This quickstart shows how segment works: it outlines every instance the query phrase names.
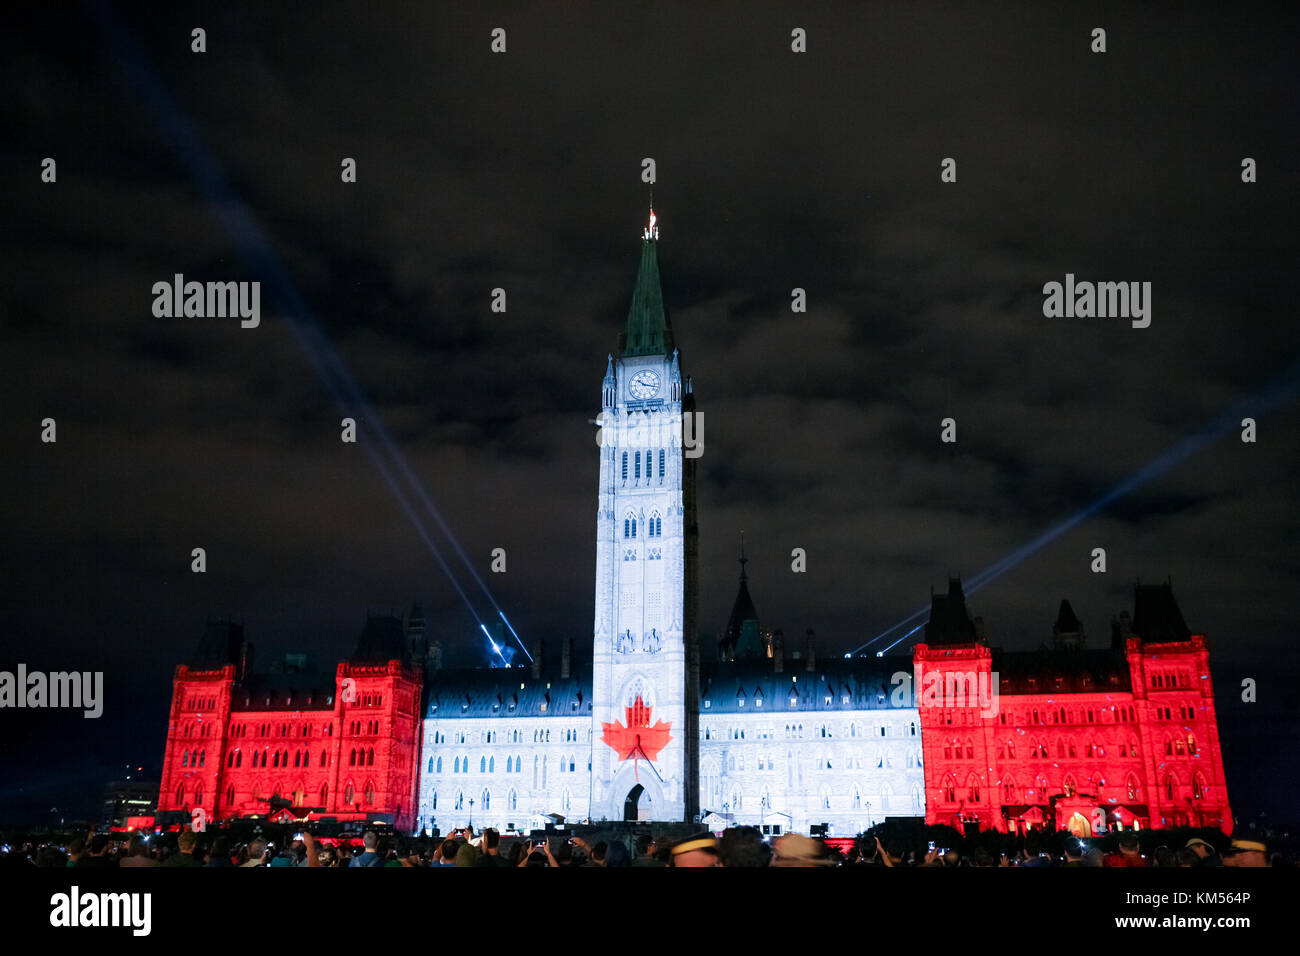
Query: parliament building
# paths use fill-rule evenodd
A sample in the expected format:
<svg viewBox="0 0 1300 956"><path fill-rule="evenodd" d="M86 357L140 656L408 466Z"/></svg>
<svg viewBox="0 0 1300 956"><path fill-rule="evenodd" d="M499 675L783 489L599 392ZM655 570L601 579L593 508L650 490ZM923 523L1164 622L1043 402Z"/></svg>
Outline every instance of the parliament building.
<svg viewBox="0 0 1300 956"><path fill-rule="evenodd" d="M812 631L787 646L783 633L760 627L742 550L737 598L717 647L702 655L698 632L696 468L701 452L695 397L663 303L658 264L658 231L651 213L627 319L602 380L592 639L539 649L531 666L446 669L417 604L406 618L370 617L350 657L326 673L294 654L259 674L241 624L212 623L190 659L176 669L158 811L202 812L209 821L267 813L270 796L287 800L314 818L391 823L406 833L465 826L527 831L556 819L696 821L715 829L743 823L774 834L826 825L828 835L852 836L891 816L1011 832L1060 827L1078 834L1181 825L1231 827L1206 640L1188 629L1169 585L1135 587L1133 614L1120 614L1105 647L1091 647L1068 602L1062 601L1049 639L1038 652L1007 652L991 646L981 620L971 618L959 580L933 597L923 639L909 654L819 658Z"/></svg>

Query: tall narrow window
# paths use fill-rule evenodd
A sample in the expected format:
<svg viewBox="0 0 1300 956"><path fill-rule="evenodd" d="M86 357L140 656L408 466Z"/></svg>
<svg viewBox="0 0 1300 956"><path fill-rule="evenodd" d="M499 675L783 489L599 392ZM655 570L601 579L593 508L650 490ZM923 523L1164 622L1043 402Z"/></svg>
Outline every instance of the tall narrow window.
<svg viewBox="0 0 1300 956"><path fill-rule="evenodd" d="M621 476L623 481L626 481L628 477L628 454L626 451L622 453L621 468Z"/></svg>
<svg viewBox="0 0 1300 956"><path fill-rule="evenodd" d="M635 465L634 478L639 481L641 476L641 452L637 451L635 454Z"/></svg>
<svg viewBox="0 0 1300 956"><path fill-rule="evenodd" d="M666 456L664 448L659 450L659 476L662 480L665 474L665 466Z"/></svg>

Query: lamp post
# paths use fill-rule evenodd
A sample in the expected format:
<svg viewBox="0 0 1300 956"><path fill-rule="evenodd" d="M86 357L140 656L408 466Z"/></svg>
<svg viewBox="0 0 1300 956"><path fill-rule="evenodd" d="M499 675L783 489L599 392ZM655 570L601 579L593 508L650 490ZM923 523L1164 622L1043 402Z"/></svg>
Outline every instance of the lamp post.
<svg viewBox="0 0 1300 956"><path fill-rule="evenodd" d="M470 810L469 817L468 827L472 832L472 810L474 803L472 797L469 801Z"/></svg>

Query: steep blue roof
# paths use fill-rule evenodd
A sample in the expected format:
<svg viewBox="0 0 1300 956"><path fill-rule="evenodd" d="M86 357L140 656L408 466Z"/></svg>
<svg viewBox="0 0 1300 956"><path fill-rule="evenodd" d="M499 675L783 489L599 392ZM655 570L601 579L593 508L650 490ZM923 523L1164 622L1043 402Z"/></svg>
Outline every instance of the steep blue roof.
<svg viewBox="0 0 1300 956"><path fill-rule="evenodd" d="M894 690L902 685L891 682L896 672L912 677L912 661L907 655L878 658L832 658L819 662L813 671L808 671L804 660L785 660L783 673L774 673L772 661L767 659L716 662L702 666L700 714L771 712L792 714L872 709L897 709L911 704L910 692L896 705Z"/></svg>
<svg viewBox="0 0 1300 956"><path fill-rule="evenodd" d="M592 680L589 665L574 672L567 678L560 678L558 670L550 674L544 670L540 678L534 678L530 667L496 668L461 668L436 671L427 684L425 717L453 718L458 717L540 717L589 716L591 712Z"/></svg>

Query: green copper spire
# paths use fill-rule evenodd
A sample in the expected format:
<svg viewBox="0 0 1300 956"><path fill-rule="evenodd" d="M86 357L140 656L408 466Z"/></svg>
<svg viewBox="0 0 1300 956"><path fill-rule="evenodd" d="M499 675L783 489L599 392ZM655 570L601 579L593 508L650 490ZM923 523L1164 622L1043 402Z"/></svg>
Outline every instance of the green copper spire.
<svg viewBox="0 0 1300 956"><path fill-rule="evenodd" d="M626 329L619 337L619 350L622 357L653 355L665 355L673 349L673 336L663 301L657 258L658 231L655 214L651 208L649 226L644 232L640 264L628 315Z"/></svg>

